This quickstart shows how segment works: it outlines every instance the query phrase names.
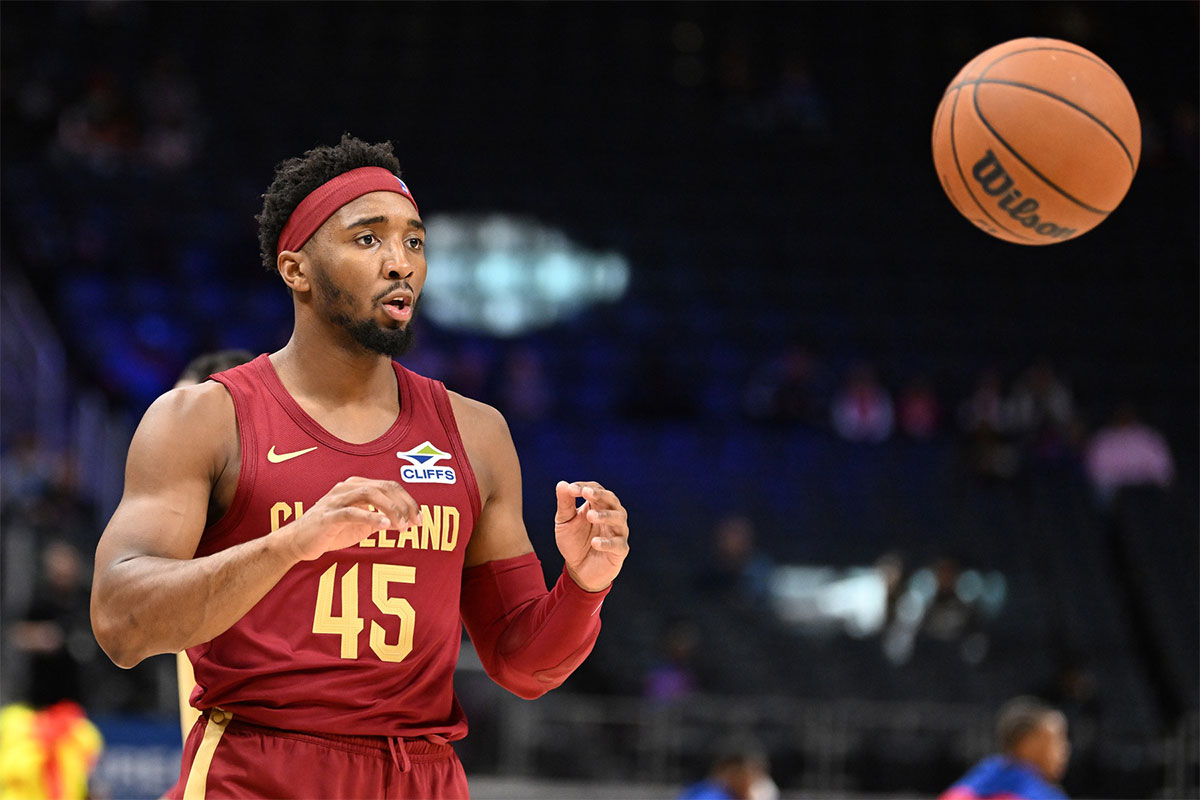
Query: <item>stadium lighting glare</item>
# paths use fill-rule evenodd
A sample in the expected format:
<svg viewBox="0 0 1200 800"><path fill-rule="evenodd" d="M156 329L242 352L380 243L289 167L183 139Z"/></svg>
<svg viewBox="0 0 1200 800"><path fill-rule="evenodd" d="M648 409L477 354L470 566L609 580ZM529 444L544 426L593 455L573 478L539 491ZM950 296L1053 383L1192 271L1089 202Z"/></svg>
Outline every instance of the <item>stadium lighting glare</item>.
<svg viewBox="0 0 1200 800"><path fill-rule="evenodd" d="M631 273L627 259L616 251L593 252L571 241L563 232L533 220L500 214L480 215L440 215L427 219L429 271L421 306L437 324L449 329L509 338L550 326L571 317L590 306L619 299L628 288Z"/></svg>

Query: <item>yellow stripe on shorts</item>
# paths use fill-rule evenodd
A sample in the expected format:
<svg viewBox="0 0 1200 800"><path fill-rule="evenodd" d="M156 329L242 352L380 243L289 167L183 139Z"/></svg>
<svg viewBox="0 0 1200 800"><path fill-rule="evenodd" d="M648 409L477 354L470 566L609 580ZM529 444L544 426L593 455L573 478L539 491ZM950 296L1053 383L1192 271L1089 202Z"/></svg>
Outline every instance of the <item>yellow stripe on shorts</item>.
<svg viewBox="0 0 1200 800"><path fill-rule="evenodd" d="M210 712L203 736L190 769L182 800L205 800L207 778L216 748L233 716L231 713L218 709L214 709Z"/></svg>

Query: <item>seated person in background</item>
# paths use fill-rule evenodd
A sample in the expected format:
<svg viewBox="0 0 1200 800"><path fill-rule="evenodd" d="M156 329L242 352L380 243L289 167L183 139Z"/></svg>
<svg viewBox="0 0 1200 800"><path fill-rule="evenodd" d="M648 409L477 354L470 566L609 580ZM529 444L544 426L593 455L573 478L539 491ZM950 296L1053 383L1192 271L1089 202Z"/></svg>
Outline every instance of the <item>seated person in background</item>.
<svg viewBox="0 0 1200 800"><path fill-rule="evenodd" d="M1101 502L1106 503L1111 500L1118 490L1127 486L1157 486L1164 489L1169 488L1174 478L1174 465L1170 449L1162 435L1140 419L1133 404L1123 403L1115 412L1109 424L1096 432L1086 448L1085 463L1087 474Z"/></svg>
<svg viewBox="0 0 1200 800"><path fill-rule="evenodd" d="M1001 752L985 758L940 796L939 800L982 800L986 798L1004 798L1008 800L1065 800L1066 796L1057 785L1065 773L1070 754L1066 718L1061 712L1031 697L1018 697L1005 704L998 714L996 726L997 744Z"/></svg>
<svg viewBox="0 0 1200 800"><path fill-rule="evenodd" d="M873 368L866 363L854 365L847 373L843 385L833 398L831 413L834 430L846 441L877 443L883 442L892 435L895 421L895 408L889 393L879 381Z"/></svg>
<svg viewBox="0 0 1200 800"><path fill-rule="evenodd" d="M652 702L671 703L685 700L697 692L699 683L695 668L696 652L700 637L699 627L691 619L677 619L668 623L661 636L660 645L661 655L649 668L643 678L644 697Z"/></svg>
<svg viewBox="0 0 1200 800"><path fill-rule="evenodd" d="M696 589L739 608L759 608L766 603L769 581L774 565L770 556L757 547L755 523L747 516L736 513L721 517L713 530L711 540L711 560L707 567L697 578Z"/></svg>
<svg viewBox="0 0 1200 800"><path fill-rule="evenodd" d="M731 741L724 746L715 760L707 777L700 781L684 788L676 800L777 800L779 793L776 785L770 776L767 757L756 744L748 741Z"/></svg>

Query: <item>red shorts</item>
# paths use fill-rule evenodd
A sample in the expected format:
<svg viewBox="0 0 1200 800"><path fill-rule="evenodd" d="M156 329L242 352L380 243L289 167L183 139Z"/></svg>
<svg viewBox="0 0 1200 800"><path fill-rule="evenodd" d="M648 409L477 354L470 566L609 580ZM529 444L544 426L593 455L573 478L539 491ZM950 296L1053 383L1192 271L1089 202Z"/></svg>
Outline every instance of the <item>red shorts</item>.
<svg viewBox="0 0 1200 800"><path fill-rule="evenodd" d="M185 743L180 780L164 797L174 800L201 798L420 798L444 800L469 797L465 773L451 745L425 739L404 739L380 736L315 735L268 728L236 720L228 713L215 708L197 720Z"/></svg>

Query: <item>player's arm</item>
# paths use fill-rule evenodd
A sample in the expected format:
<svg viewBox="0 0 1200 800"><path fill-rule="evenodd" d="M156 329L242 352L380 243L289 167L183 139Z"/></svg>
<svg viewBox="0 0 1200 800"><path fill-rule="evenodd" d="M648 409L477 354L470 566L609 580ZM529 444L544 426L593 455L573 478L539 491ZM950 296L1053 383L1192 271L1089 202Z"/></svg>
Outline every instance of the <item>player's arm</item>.
<svg viewBox="0 0 1200 800"><path fill-rule="evenodd" d="M600 629L599 608L628 550L625 513L615 496L595 483L559 483L555 531L565 570L549 592L523 522L520 467L511 436L501 415L490 407L453 395L456 415L480 488L482 509L466 552L461 609L465 624L487 673L500 684L521 697L534 698L561 684L590 653ZM584 504L576 509L576 499L583 498Z"/></svg>
<svg viewBox="0 0 1200 800"><path fill-rule="evenodd" d="M134 435L128 455L123 496L98 545L91 601L92 628L100 645L117 665L129 668L151 655L177 651L215 638L245 614L297 562L357 542L389 520L412 521L417 508L398 485L354 477L337 485L299 520L261 537L202 558L193 558L207 519L210 497L221 472L237 457L236 420L228 390L215 382L169 391L151 405ZM368 503L381 511L369 511Z"/></svg>

